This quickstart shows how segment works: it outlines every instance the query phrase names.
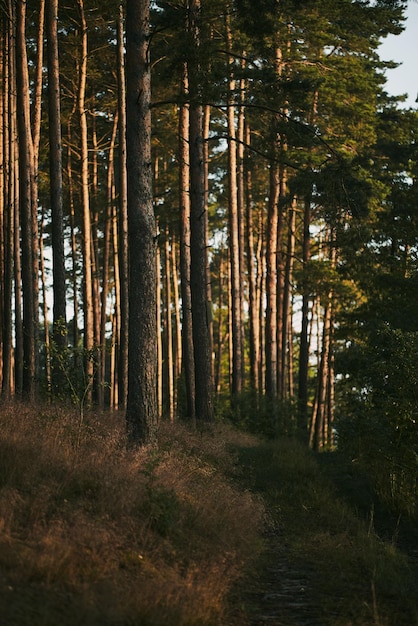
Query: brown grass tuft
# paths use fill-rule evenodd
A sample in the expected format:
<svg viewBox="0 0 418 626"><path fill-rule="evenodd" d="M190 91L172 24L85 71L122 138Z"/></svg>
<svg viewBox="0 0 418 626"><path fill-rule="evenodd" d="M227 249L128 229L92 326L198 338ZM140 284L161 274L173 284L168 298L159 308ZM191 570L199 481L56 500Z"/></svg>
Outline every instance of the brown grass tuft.
<svg viewBox="0 0 418 626"><path fill-rule="evenodd" d="M91 625L198 625L228 623L228 595L248 563L259 553L263 506L252 495L241 490L233 480L235 469L232 449L238 445L250 445L247 437L227 429L205 434L191 433L180 425L162 427L159 448L142 448L135 452L125 450L123 419L119 416L90 416L81 427L77 416L56 407L33 407L11 405L2 407L0 418L0 613L6 626Z"/></svg>

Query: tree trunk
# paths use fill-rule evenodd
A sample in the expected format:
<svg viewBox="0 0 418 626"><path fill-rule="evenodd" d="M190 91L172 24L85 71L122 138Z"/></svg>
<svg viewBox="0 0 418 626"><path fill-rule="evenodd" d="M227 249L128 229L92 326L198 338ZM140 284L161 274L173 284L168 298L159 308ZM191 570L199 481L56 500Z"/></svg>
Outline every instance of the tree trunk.
<svg viewBox="0 0 418 626"><path fill-rule="evenodd" d="M18 0L16 6L16 66L17 122L19 142L19 199L21 226L22 248L22 281L23 303L23 349L24 353L23 382L22 393L28 400L33 402L35 398L36 378L36 367L38 320L38 312L36 306L37 281L35 281L35 269L33 265L33 236L32 229L33 221L32 188L33 164L33 149L30 122L29 84L25 34L26 4L25 0Z"/></svg>
<svg viewBox="0 0 418 626"><path fill-rule="evenodd" d="M118 99L119 130L119 259L120 307L119 351L118 358L118 390L119 406L126 409L128 372L128 314L128 235L126 152L126 98L123 29L123 9L121 4L119 10L119 16L117 26L117 57Z"/></svg>
<svg viewBox="0 0 418 626"><path fill-rule="evenodd" d="M77 105L79 118L81 145L81 186L83 222L82 233L83 265L83 302L84 324L84 373L85 377L83 392L87 392L85 397L91 401L91 387L93 382L94 370L93 354L94 342L93 286L92 265L93 261L92 256L91 225L89 188L89 171L88 134L85 104L85 95L87 72L87 58L88 52L87 29L84 10L84 0L77 0L80 14L81 35L81 57L79 69L79 81L77 99Z"/></svg>
<svg viewBox="0 0 418 626"><path fill-rule="evenodd" d="M298 394L298 430L306 436L308 423L308 386L309 364L309 310L310 296L307 288L303 285L302 299L301 322L301 330L299 346ZM302 265L305 272L310 258L310 232L311 210L311 200L310 195L307 195L304 200L303 232L302 249Z"/></svg>
<svg viewBox="0 0 418 626"><path fill-rule="evenodd" d="M189 134L189 105L185 102L180 105L179 116L179 191L180 213L180 263L182 310L182 348L183 356L182 365L184 376L186 392L186 416L194 425L195 421L195 384L191 297L190 278L190 199ZM188 87L187 66L184 64L181 88L182 99L186 99L188 95Z"/></svg>
<svg viewBox="0 0 418 626"><path fill-rule="evenodd" d="M278 357L277 350L277 244L278 222L278 205L280 192L279 171L278 165L271 161L270 168L270 183L267 220L266 279L266 313L265 336L266 368L266 378L265 385L267 397L271 400L277 398L277 361Z"/></svg>
<svg viewBox="0 0 418 626"><path fill-rule="evenodd" d="M213 387L210 330L210 314L207 296L207 272L206 219L204 163L203 152L203 113L200 98L200 69L199 64L200 30L199 26L200 18L200 0L190 0L190 29L193 39L193 47L189 61L190 123L190 157L191 237L191 289L196 395L196 419L202 424L209 424L214 420L213 407Z"/></svg>
<svg viewBox="0 0 418 626"><path fill-rule="evenodd" d="M156 292L156 229L152 198L151 127L151 92L149 48L150 39L149 24L149 0L127 0L126 39L127 113L127 162L128 184L128 223L130 256L129 301L129 359L128 392L126 418L129 444L134 445L156 442L158 427L156 373L157 363Z"/></svg>
<svg viewBox="0 0 418 626"><path fill-rule="evenodd" d="M290 355L292 347L291 307L292 301L293 268L294 260L295 234L296 200L294 197L289 213L286 256L284 273L283 290L283 314L282 337L282 347L281 362L282 378L281 397L285 399L290 397L290 388L292 388L291 380L293 373L290 368Z"/></svg>
<svg viewBox="0 0 418 626"><path fill-rule="evenodd" d="M12 376L12 326L13 322L12 313L13 272L14 238L14 217L16 196L14 167L16 162L15 157L16 144L14 128L13 103L15 90L13 64L13 27L12 16L2 15L1 21L4 35L2 45L3 70L1 95L2 99L2 114L3 166L1 171L2 181L2 195L4 239L2 306L3 323L2 328L2 395L6 400L11 397L13 385Z"/></svg>
<svg viewBox="0 0 418 626"><path fill-rule="evenodd" d="M173 348L172 304L171 283L170 243L168 227L166 227L165 234L165 246L164 250L165 270L166 321L166 342L167 386L168 415L171 422L173 422L175 413L174 398L174 371Z"/></svg>
<svg viewBox="0 0 418 626"><path fill-rule="evenodd" d="M260 346L259 323L259 302L257 295L255 256L254 231L252 191L252 179L251 172L248 162L244 168L245 188L246 224L247 237L246 242L248 286L249 326L249 347L250 369L250 384L253 391L259 392L259 372ZM247 125L246 132L246 143L250 146L250 130Z"/></svg>
<svg viewBox="0 0 418 626"><path fill-rule="evenodd" d="M178 263L177 259L178 251L178 246L174 234L172 237L171 254L170 258L171 262L173 281L173 296L174 318L174 329L175 327L173 346L174 344L174 378L175 382L174 395L174 402L177 413L178 403L178 389L182 363L182 350L181 327L181 318L180 305L179 288Z"/></svg>
<svg viewBox="0 0 418 626"><path fill-rule="evenodd" d="M64 239L63 200L62 155L61 120L59 68L59 56L57 30L58 12L58 0L47 0L46 16L48 82L49 143L50 194L51 206L51 234L53 269L53 341L59 354L67 345L66 304L66 285ZM63 382L63 375L58 364L53 362L52 377L52 384L58 390Z"/></svg>
<svg viewBox="0 0 418 626"><path fill-rule="evenodd" d="M232 362L231 366L232 376L232 397L239 395L243 389L243 361L242 326L243 322L242 303L242 282L239 217L238 210L237 148L236 136L234 99L235 81L233 77L232 58L228 56L228 91L227 114L228 144L228 198L229 220L229 241L231 272L231 320ZM231 49L231 34L228 19L226 24L228 48Z"/></svg>

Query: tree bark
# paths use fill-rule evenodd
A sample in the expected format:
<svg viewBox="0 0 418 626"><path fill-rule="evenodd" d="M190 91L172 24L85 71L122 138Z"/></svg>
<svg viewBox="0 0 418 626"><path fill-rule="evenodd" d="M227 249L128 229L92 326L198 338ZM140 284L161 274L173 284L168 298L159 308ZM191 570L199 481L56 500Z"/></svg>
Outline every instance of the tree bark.
<svg viewBox="0 0 418 626"><path fill-rule="evenodd" d="M92 255L91 224L89 186L89 167L88 136L87 122L85 104L85 96L87 72L87 59L88 51L87 28L84 9L84 0L77 0L80 14L81 56L79 70L79 81L77 99L77 105L79 118L81 145L81 186L83 222L82 233L83 265L83 297L84 331L84 390L88 390L86 397L91 400L91 387L93 382L94 370L93 356L94 340L93 284L92 267L93 260Z"/></svg>
<svg viewBox="0 0 418 626"><path fill-rule="evenodd" d="M265 385L267 397L271 400L275 399L277 395L277 361L278 357L277 350L277 243L278 221L278 205L280 192L279 175L279 168L273 161L270 165L270 183L268 207L267 221L266 278L266 313L265 336L266 368L266 378Z"/></svg>
<svg viewBox="0 0 418 626"><path fill-rule="evenodd" d="M16 6L16 67L17 123L19 142L19 198L22 244L22 281L23 303L23 346L24 356L22 390L23 394L29 401L33 402L35 398L36 380L36 365L38 321L38 313L36 305L37 283L35 286L35 269L33 265L33 236L32 229L34 208L32 202L33 150L30 121L30 115L28 67L26 49L25 23L26 19L26 1L18 0Z"/></svg>
<svg viewBox="0 0 418 626"><path fill-rule="evenodd" d="M119 14L117 26L117 58L118 100L119 134L119 250L120 313L119 345L118 360L118 399L120 408L126 408L127 396L128 366L128 322L129 316L128 301L129 297L128 288L129 275L128 260L128 229L127 206L127 177L126 154L126 97L123 22L123 8L121 3L119 10Z"/></svg>
<svg viewBox="0 0 418 626"><path fill-rule="evenodd" d="M203 112L201 103L199 54L200 40L200 0L190 0L190 31L192 35L193 45L189 65L190 121L190 188L191 206L190 210L191 220L191 288L192 314L195 372L196 400L196 419L201 424L210 424L214 420L213 407L213 385L210 328L210 316L209 303L207 297L207 261L206 228L205 182L203 150Z"/></svg>
<svg viewBox="0 0 418 626"><path fill-rule="evenodd" d="M129 296L129 357L128 394L126 416L128 441L132 446L156 442L158 426L156 374L157 361L156 294L156 229L152 198L151 125L151 85L149 47L150 42L149 21L149 0L127 0L126 39L127 117L128 226L130 259Z"/></svg>
<svg viewBox="0 0 418 626"><path fill-rule="evenodd" d="M58 39L57 32L58 10L58 0L47 0L46 14L47 55L48 77L49 147L50 190L51 212L51 235L53 268L53 341L59 353L67 344L66 305L66 285L64 239L63 196L62 156L61 118ZM58 389L62 382L62 374L58 364L53 364L52 377L52 384Z"/></svg>
<svg viewBox="0 0 418 626"><path fill-rule="evenodd" d="M180 213L180 263L182 310L182 347L183 357L182 364L185 382L186 394L186 416L194 425L195 421L195 389L194 358L190 277L190 179L189 130L189 104L183 102L180 107L179 114L179 191ZM181 87L181 95L184 100L188 97L188 84L187 67L184 63Z"/></svg>
<svg viewBox="0 0 418 626"><path fill-rule="evenodd" d="M242 282L240 236L240 224L238 208L237 147L235 121L235 112L234 99L235 81L233 77L232 58L228 55L228 92L227 115L228 143L228 198L229 220L229 241L231 272L231 318L232 362L231 366L232 378L232 398L237 396L243 391L243 341ZM226 25L226 32L229 51L231 48L231 34L228 19Z"/></svg>

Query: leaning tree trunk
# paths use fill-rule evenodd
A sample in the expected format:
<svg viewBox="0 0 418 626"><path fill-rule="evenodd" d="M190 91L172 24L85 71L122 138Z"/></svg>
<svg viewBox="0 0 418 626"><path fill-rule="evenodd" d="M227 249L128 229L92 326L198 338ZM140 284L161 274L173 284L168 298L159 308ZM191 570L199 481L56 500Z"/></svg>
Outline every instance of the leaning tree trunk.
<svg viewBox="0 0 418 626"><path fill-rule="evenodd" d="M130 260L129 267L129 357L128 392L126 418L129 444L134 445L156 442L158 424L156 375L157 363L156 290L156 228L152 197L151 128L151 84L149 50L150 37L149 26L149 0L128 0L126 26L127 128L128 219Z"/></svg>

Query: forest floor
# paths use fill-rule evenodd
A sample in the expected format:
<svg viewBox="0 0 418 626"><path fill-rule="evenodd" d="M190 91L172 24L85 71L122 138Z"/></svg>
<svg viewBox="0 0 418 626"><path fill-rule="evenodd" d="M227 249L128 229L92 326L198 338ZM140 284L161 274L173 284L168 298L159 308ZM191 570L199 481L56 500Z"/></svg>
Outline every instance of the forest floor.
<svg viewBox="0 0 418 626"><path fill-rule="evenodd" d="M245 482L250 481L252 490L262 495L268 511L265 538L265 549L257 572L247 579L242 599L249 625L255 626L418 626L418 526L392 513L380 502L366 478L353 463L348 463L336 452L317 455L303 448L298 442L284 439L240 450L240 466Z"/></svg>
<svg viewBox="0 0 418 626"><path fill-rule="evenodd" d="M180 424L161 424L159 446L126 451L123 416L91 415L83 421L73 411L58 407L30 407L16 403L0 406L0 626L418 626L418 528L385 510L355 463L348 464L335 452L316 455L296 440L287 437L268 442L224 425L205 433L191 431Z"/></svg>

